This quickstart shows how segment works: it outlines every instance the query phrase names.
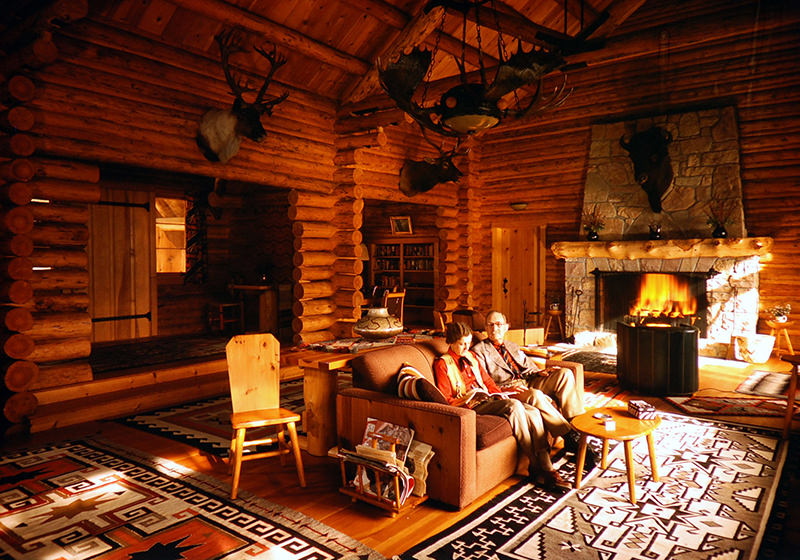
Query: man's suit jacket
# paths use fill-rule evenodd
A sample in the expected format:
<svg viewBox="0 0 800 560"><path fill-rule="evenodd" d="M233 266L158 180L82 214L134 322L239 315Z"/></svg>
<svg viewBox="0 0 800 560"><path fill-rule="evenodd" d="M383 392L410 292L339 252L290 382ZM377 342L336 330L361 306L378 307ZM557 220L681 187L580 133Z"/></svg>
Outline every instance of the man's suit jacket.
<svg viewBox="0 0 800 560"><path fill-rule="evenodd" d="M472 349L488 373L497 384L501 386L513 380L513 372L510 366L506 362L490 340L486 339L475 344ZM503 343L516 363L518 364L523 375L533 372L538 371L539 368L531 361L529 361L527 356L516 343L507 340Z"/></svg>

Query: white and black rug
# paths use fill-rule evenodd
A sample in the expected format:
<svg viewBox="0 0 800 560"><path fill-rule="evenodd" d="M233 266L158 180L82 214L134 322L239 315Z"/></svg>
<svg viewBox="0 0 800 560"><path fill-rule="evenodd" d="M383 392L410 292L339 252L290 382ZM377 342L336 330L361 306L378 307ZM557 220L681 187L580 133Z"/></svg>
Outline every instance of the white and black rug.
<svg viewBox="0 0 800 560"><path fill-rule="evenodd" d="M527 560L601 558L605 560L644 558L653 560L684 559L740 559L756 557L774 501L786 455L786 445L781 445L778 432L757 428L731 425L664 413L662 424L654 434L660 479L658 483L651 481L646 438L639 438L633 445L636 473L637 505L630 504L622 445L618 445L610 452L608 470L597 468L584 479L580 489L557 498L525 482L515 486L471 516L401 555L402 560L447 559ZM572 477L572 464L566 464L560 471Z"/></svg>
<svg viewBox="0 0 800 560"><path fill-rule="evenodd" d="M257 560L384 560L378 552L316 520L291 509L241 491L237 500L229 500L230 487L214 479L172 462L98 439L86 439L59 443L35 449L10 452L0 458L0 557L4 560L121 560L131 559L174 560Z"/></svg>

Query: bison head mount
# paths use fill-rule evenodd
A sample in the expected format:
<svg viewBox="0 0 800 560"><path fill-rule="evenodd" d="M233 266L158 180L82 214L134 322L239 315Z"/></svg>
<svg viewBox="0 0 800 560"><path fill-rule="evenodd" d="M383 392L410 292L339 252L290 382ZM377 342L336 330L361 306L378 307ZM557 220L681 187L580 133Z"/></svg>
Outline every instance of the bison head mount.
<svg viewBox="0 0 800 560"><path fill-rule="evenodd" d="M451 150L445 151L443 146L434 146L439 152L439 157L423 158L421 161L406 159L400 171L399 188L406 196L411 197L428 191L438 184L455 181L464 175L454 164L453 159L459 152L461 140L459 139ZM469 149L463 149L460 153L466 153ZM423 132L423 136L429 141Z"/></svg>
<svg viewBox="0 0 800 560"><path fill-rule="evenodd" d="M234 97L233 107L224 110L212 109L205 113L201 120L196 138L198 146L205 157L210 161L226 162L237 153L244 137L260 143L267 135L260 120L264 114L271 115L274 106L284 101L288 96L288 92L276 97L265 99L266 91L276 70L286 63L285 57L277 53L275 46L268 50L263 47L253 47L256 52L270 62L270 69L255 97L253 102L245 101L244 94L257 91L249 87L233 74L229 61L230 55L237 52L244 52L240 32L230 29L216 34L215 39L219 47L223 73Z"/></svg>
<svg viewBox="0 0 800 560"><path fill-rule="evenodd" d="M646 130L634 133L628 140L624 134L620 139L620 145L627 151L632 162L636 182L640 185L647 195L650 207L656 213L660 213L662 209L662 201L671 186L674 175L667 146L672 142L672 136L670 132L659 127L653 127Z"/></svg>

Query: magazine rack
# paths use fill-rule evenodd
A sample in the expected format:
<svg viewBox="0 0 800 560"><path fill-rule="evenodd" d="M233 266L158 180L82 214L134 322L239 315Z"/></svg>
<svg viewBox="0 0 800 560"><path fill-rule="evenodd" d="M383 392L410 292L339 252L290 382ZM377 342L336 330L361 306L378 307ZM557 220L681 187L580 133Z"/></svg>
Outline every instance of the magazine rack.
<svg viewBox="0 0 800 560"><path fill-rule="evenodd" d="M394 517L398 514L414 507L427 499L427 495L420 497L409 495L404 502L400 504L401 491L400 474L389 465L366 464L359 461L357 457L339 455L342 480L342 486L340 492L351 497L352 502L359 500L386 510ZM377 438L390 442L390 449L393 454L397 441L377 433L372 441L372 447L377 448ZM356 466L355 480L348 480L347 469L348 463ZM386 484L391 485L393 496L389 497L384 496L381 490ZM377 491L373 491L370 487L368 475L365 470L372 474Z"/></svg>

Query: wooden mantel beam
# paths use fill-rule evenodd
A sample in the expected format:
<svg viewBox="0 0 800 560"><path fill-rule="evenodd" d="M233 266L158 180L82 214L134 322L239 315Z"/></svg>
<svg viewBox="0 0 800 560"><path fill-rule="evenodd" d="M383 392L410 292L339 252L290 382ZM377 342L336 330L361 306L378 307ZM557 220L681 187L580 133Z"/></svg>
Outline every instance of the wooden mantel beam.
<svg viewBox="0 0 800 560"><path fill-rule="evenodd" d="M369 69L371 65L360 59L316 41L296 31L281 25L263 17L219 0L170 0L173 4L219 21L224 25L233 26L241 26L250 31L264 35L270 40L301 53L322 63L336 67L350 74L357 75L364 75Z"/></svg>
<svg viewBox="0 0 800 560"><path fill-rule="evenodd" d="M731 257L762 256L771 252L774 240L769 237L753 237L751 238L640 240L624 240L604 242L558 242L551 245L551 250L557 258L608 258L618 260L651 259L672 259L706 257Z"/></svg>

